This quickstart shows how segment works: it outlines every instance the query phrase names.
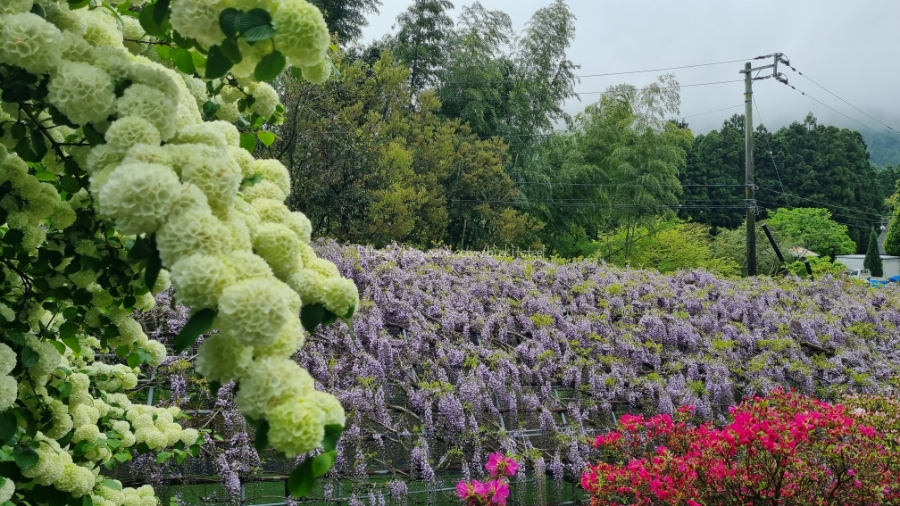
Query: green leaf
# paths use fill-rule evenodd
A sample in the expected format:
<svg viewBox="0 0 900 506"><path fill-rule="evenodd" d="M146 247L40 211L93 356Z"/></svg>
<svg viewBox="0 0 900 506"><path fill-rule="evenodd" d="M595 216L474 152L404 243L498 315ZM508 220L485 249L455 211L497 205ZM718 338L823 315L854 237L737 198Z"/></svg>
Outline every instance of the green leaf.
<svg viewBox="0 0 900 506"><path fill-rule="evenodd" d="M12 439L17 434L18 428L18 424L17 419L11 411L5 411L0 413L0 445L4 445Z"/></svg>
<svg viewBox="0 0 900 506"><path fill-rule="evenodd" d="M68 0L69 8L73 10L85 7L86 6L90 3L90 0Z"/></svg>
<svg viewBox="0 0 900 506"><path fill-rule="evenodd" d="M254 72L254 76L257 81L271 81L278 77L284 69L286 65L286 58L280 51L276 50L262 58L256 66Z"/></svg>
<svg viewBox="0 0 900 506"><path fill-rule="evenodd" d="M216 314L214 310L207 308L200 311L192 315L179 333L175 339L174 347L176 351L180 352L185 350L194 344L201 334L209 331L212 327L214 319Z"/></svg>
<svg viewBox="0 0 900 506"><path fill-rule="evenodd" d="M171 55L173 49L171 47L163 45L155 45L155 49L158 55L162 59L170 59Z"/></svg>
<svg viewBox="0 0 900 506"><path fill-rule="evenodd" d="M90 145L92 147L106 143L103 137L91 124L87 124L82 126L82 130L84 134L86 139Z"/></svg>
<svg viewBox="0 0 900 506"><path fill-rule="evenodd" d="M227 8L220 13L219 20L220 27L224 34L229 38L235 37L240 30L242 20L243 12L233 8Z"/></svg>
<svg viewBox="0 0 900 506"><path fill-rule="evenodd" d="M234 39L228 38L223 41L219 46L222 53L231 61L235 64L237 64L241 62L243 58L239 47L237 43Z"/></svg>
<svg viewBox="0 0 900 506"><path fill-rule="evenodd" d="M261 176L257 174L253 174L250 178L246 180L246 183L251 186L254 186L262 180Z"/></svg>
<svg viewBox="0 0 900 506"><path fill-rule="evenodd" d="M156 459L156 463L158 464L162 464L169 460L169 459L172 455L168 452L162 452L157 455Z"/></svg>
<svg viewBox="0 0 900 506"><path fill-rule="evenodd" d="M147 263L145 269L144 280L146 288L152 291L158 279L162 267L161 260L156 243L155 234L150 236L147 245L149 249L149 254L147 258Z"/></svg>
<svg viewBox="0 0 900 506"><path fill-rule="evenodd" d="M123 305L124 309L133 309L136 302L136 297L133 295L129 295L124 298Z"/></svg>
<svg viewBox="0 0 900 506"><path fill-rule="evenodd" d="M25 368L29 368L37 364L40 358L39 354L29 346L25 346L22 350L21 355L21 360L22 364Z"/></svg>
<svg viewBox="0 0 900 506"><path fill-rule="evenodd" d="M100 482L100 484L107 488L114 490L121 491L123 486L117 481L110 479L105 479Z"/></svg>
<svg viewBox="0 0 900 506"><path fill-rule="evenodd" d="M19 123L17 122L11 127L10 131L14 140L19 140L25 137L28 131L26 127L23 123Z"/></svg>
<svg viewBox="0 0 900 506"><path fill-rule="evenodd" d="M142 27L147 34L156 36L160 38L165 38L165 34L159 23L156 22L154 13L155 9L146 8L142 9L138 19Z"/></svg>
<svg viewBox="0 0 900 506"><path fill-rule="evenodd" d="M174 41L178 47L187 50L193 48L196 42L192 39L184 37L177 31L173 31L172 36Z"/></svg>
<svg viewBox="0 0 900 506"><path fill-rule="evenodd" d="M65 354L66 350L66 345L60 341L52 340L47 341L58 351L61 353L59 354Z"/></svg>
<svg viewBox="0 0 900 506"><path fill-rule="evenodd" d="M221 383L217 381L209 381L208 386L210 393L213 397L216 397L218 392L221 387Z"/></svg>
<svg viewBox="0 0 900 506"><path fill-rule="evenodd" d="M124 462L130 460L131 460L131 455L128 453L117 453L113 457L119 462Z"/></svg>
<svg viewBox="0 0 900 506"><path fill-rule="evenodd" d="M75 337L79 330L79 326L75 323L70 321L66 321L60 326L59 331L60 336L62 339L71 338Z"/></svg>
<svg viewBox="0 0 900 506"><path fill-rule="evenodd" d="M343 431L343 426L336 424L330 424L324 426L324 433L325 433L322 444L323 448L327 451L332 451L336 450L338 441Z"/></svg>
<svg viewBox="0 0 900 506"><path fill-rule="evenodd" d="M81 506L94 506L94 504L92 498L90 494L85 494L83 497Z"/></svg>
<svg viewBox="0 0 900 506"><path fill-rule="evenodd" d="M35 174L35 178L40 181L47 182L56 182L57 178L56 174L48 171L40 171Z"/></svg>
<svg viewBox="0 0 900 506"><path fill-rule="evenodd" d="M302 307L301 314L300 316L302 325L307 332L313 332L322 321L325 316L326 309L321 303L315 303L317 304L306 305Z"/></svg>
<svg viewBox="0 0 900 506"><path fill-rule="evenodd" d="M125 345L118 347L115 349L115 353L119 358L123 358L127 356L129 354L130 350L129 346L128 345Z"/></svg>
<svg viewBox="0 0 900 506"><path fill-rule="evenodd" d="M58 384L59 397L61 400L65 400L67 398L71 395L72 388L72 384L69 382L62 382Z"/></svg>
<svg viewBox="0 0 900 506"><path fill-rule="evenodd" d="M255 150L256 146L256 137L252 134L246 133L242 133L240 137L240 147L246 150L252 154Z"/></svg>
<svg viewBox="0 0 900 506"><path fill-rule="evenodd" d="M198 457L200 453L201 447L199 444L194 444L187 449L188 453L194 457ZM202 441L202 438L198 437L198 440Z"/></svg>
<svg viewBox="0 0 900 506"><path fill-rule="evenodd" d="M37 159L43 159L46 154L47 154L48 150L45 137L38 129L32 129L31 132L31 138L34 151ZM55 182L55 176L54 179Z"/></svg>
<svg viewBox="0 0 900 506"><path fill-rule="evenodd" d="M316 479L312 470L313 458L306 458L303 462L293 469L289 476L288 483L288 491L295 497L302 498L310 495L314 487Z"/></svg>
<svg viewBox="0 0 900 506"><path fill-rule="evenodd" d="M213 45L210 48L208 53L205 78L210 79L220 78L226 75L233 65L232 60L226 56L218 45Z"/></svg>
<svg viewBox="0 0 900 506"><path fill-rule="evenodd" d="M63 190L69 194L74 194L81 190L81 185L77 178L73 176L67 175L60 178L60 185Z"/></svg>
<svg viewBox="0 0 900 506"><path fill-rule="evenodd" d="M271 38L275 35L275 30L271 22L271 17L268 12L263 9L255 8L242 15L240 21L240 36L245 40L249 42L257 42L267 40Z"/></svg>
<svg viewBox="0 0 900 506"><path fill-rule="evenodd" d="M36 450L29 446L17 445L13 450L13 456L14 460L21 470L24 471L33 468L39 462L39 456Z"/></svg>
<svg viewBox="0 0 900 506"><path fill-rule="evenodd" d="M271 146L274 142L276 138L274 133L264 131L257 134L258 139L267 147Z"/></svg>
<svg viewBox="0 0 900 506"><path fill-rule="evenodd" d="M77 338L73 336L74 337L67 337L61 338L63 342L67 346L73 351L76 356L81 356L82 350L80 344Z"/></svg>
<svg viewBox="0 0 900 506"><path fill-rule="evenodd" d="M142 363L146 363L148 364L153 361L153 355L149 351L139 347L136 351L141 362Z"/></svg>
<svg viewBox="0 0 900 506"><path fill-rule="evenodd" d="M315 477L320 477L326 474L332 467L336 458L336 451L332 450L318 455L314 457L312 465L312 472Z"/></svg>
<svg viewBox="0 0 900 506"><path fill-rule="evenodd" d="M156 24L161 26L164 22L168 15L170 0L158 0L153 10L153 20Z"/></svg>
<svg viewBox="0 0 900 506"><path fill-rule="evenodd" d="M131 352L128 356L126 360L129 367L133 368L139 366L141 362L139 356L137 352Z"/></svg>
<svg viewBox="0 0 900 506"><path fill-rule="evenodd" d="M337 319L337 315L329 310L326 309L325 314L321 322L322 327L326 327L334 323Z"/></svg>
<svg viewBox="0 0 900 506"><path fill-rule="evenodd" d="M178 465L182 464L185 459L187 455L184 451L178 450L174 450L173 452L175 456L176 462Z"/></svg>
<svg viewBox="0 0 900 506"><path fill-rule="evenodd" d="M254 441L254 446L257 452L262 453L268 446L268 434L270 426L268 421L263 420L257 428Z"/></svg>
<svg viewBox="0 0 900 506"><path fill-rule="evenodd" d="M203 105L202 109L203 115L207 120L214 119L216 114L220 107L220 104L212 101L206 101Z"/></svg>
<svg viewBox="0 0 900 506"><path fill-rule="evenodd" d="M194 65L191 52L185 49L179 48L172 51L172 60L181 72L190 76L198 72L197 71Z"/></svg>

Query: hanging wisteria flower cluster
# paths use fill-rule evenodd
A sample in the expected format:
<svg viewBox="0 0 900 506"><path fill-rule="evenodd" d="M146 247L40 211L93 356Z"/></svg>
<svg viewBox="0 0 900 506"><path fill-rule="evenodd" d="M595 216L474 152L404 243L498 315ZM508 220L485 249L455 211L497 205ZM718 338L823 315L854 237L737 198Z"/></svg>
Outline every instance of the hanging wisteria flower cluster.
<svg viewBox="0 0 900 506"><path fill-rule="evenodd" d="M283 109L270 82L290 64L295 75L319 83L330 74L329 35L320 11L304 0L175 0L102 2L94 0L13 0L0 6L0 267L0 501L40 503L48 497L86 497L103 506L157 504L151 488L126 489L100 472L139 453L171 448L180 459L198 450L199 432L180 426L181 411L132 404L128 392L136 386L141 365L158 366L168 354L162 343L148 338L131 313L152 308L155 294L174 284L176 299L192 313L174 344L184 350L213 327L221 329L201 345L194 365L210 383L238 382L237 406L257 427L256 443L295 457L325 445L326 453L296 472L294 488L300 495L333 459L333 447L346 418L338 399L314 388L312 377L289 357L304 345L304 329L350 317L359 303L356 286L310 249L310 221L283 205L291 186L287 170L276 160L255 160L250 153L258 140L269 145L274 137L262 127L279 121Z"/></svg>

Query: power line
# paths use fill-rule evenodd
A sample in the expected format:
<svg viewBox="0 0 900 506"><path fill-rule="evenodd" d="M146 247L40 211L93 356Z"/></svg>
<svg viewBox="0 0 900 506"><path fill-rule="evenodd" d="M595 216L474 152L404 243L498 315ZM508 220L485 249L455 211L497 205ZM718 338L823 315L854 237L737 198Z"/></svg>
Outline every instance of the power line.
<svg viewBox="0 0 900 506"><path fill-rule="evenodd" d="M705 112L681 117L682 120L693 117L709 114L737 108L744 107L744 104L740 104L735 106L714 110Z"/></svg>
<svg viewBox="0 0 900 506"><path fill-rule="evenodd" d="M778 81L820 104L837 113L844 117L881 136L898 145L900 145L900 141L897 140L884 134L837 110L794 86L783 80Z"/></svg>
<svg viewBox="0 0 900 506"><path fill-rule="evenodd" d="M779 184L781 188L782 192L784 192L784 186L782 180L780 176L780 172L777 164L775 161L771 147L767 137L765 137L769 155L775 169ZM755 107L761 124L764 124L764 120L761 118L761 114L758 105L754 95L753 102ZM785 193L785 203L789 205L789 201L787 200L787 196Z"/></svg>
<svg viewBox="0 0 900 506"><path fill-rule="evenodd" d="M737 80L733 80L713 82L682 85L679 84L679 88L688 88L692 87L705 86L739 82L743 81L739 79ZM575 93L578 95L601 94L620 93L616 90L611 91L607 90L608 91L589 92ZM634 91L641 91L653 88L653 86L646 86L648 87L638 88Z"/></svg>
<svg viewBox="0 0 900 506"><path fill-rule="evenodd" d="M717 65L728 64L745 61L751 58L743 58L743 59L697 64L673 67L639 70L607 73L577 76L579 78L584 78L599 77L621 75L665 71L699 67Z"/></svg>
<svg viewBox="0 0 900 506"><path fill-rule="evenodd" d="M870 227L847 223L832 219L831 221L843 226L850 227L862 230L870 230ZM757 201L757 203L768 204L776 207L772 208L763 206L758 206L759 208L774 212L778 210L776 208L782 207L782 204L772 202L762 201ZM787 207L791 209L800 209L797 207L788 205ZM842 216L846 217L848 216L842 215L833 214L833 216Z"/></svg>
<svg viewBox="0 0 900 506"><path fill-rule="evenodd" d="M896 132L897 130L875 118L847 101L829 90L817 82L807 75L801 72L791 65L789 63L787 66L797 73L828 93L837 98L854 109L880 124L889 130Z"/></svg>
<svg viewBox="0 0 900 506"><path fill-rule="evenodd" d="M828 207L832 207L845 210L851 212L865 214L881 218L885 215L860 210L823 202L816 200L795 195L788 193L782 192L764 187L757 187L758 189L784 195L801 200L808 201ZM852 218L858 218L857 216Z"/></svg>

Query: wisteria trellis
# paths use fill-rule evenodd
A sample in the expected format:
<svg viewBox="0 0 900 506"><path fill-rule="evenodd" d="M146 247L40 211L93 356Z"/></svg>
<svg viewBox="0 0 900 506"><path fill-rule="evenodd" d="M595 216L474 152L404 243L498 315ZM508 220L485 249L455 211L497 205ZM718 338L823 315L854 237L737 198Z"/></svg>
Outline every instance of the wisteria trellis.
<svg viewBox="0 0 900 506"><path fill-rule="evenodd" d="M679 405L692 404L701 415L717 420L744 395L767 392L779 384L829 399L849 390L896 394L900 383L900 291L892 287L876 290L833 277L814 281L768 279L724 280L699 270L667 276L648 271L626 270L589 261L567 262L455 254L444 249L426 252L397 247L379 250L320 241L316 250L359 285L362 301L350 331L343 323L313 334L296 358L327 391L335 392L347 411L348 421L332 476L352 480L339 494L372 504L401 503L417 481L439 490L484 465L487 454L495 450L519 455L522 466L513 483L534 480L536 497L554 497L554 483L577 480L592 451L586 437L609 426L617 412L671 412ZM209 441L212 458L228 489L236 493L242 481L279 468L259 463L226 388L219 392L217 426L230 431L223 442ZM175 374L168 377L173 398L185 403L184 381ZM185 315L169 310L169 326L175 331ZM338 497L333 486L326 486L320 495Z"/></svg>

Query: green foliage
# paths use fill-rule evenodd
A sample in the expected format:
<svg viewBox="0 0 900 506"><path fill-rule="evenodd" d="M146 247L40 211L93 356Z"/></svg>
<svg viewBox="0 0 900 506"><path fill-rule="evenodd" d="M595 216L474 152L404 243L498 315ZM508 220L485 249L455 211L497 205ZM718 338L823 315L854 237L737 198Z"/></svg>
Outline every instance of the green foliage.
<svg viewBox="0 0 900 506"><path fill-rule="evenodd" d="M594 243L596 251L594 255L617 265L629 265L640 268L652 268L664 273L697 268L725 275L739 275L741 271L738 262L727 256L717 256L712 244L708 226L672 219L658 221L649 226L639 227L629 232L635 237L627 258L625 243L629 231L623 227L603 236Z"/></svg>
<svg viewBox="0 0 900 506"><path fill-rule="evenodd" d="M900 207L895 212L889 226L884 244L884 249L887 255L891 255L900 256Z"/></svg>
<svg viewBox="0 0 900 506"><path fill-rule="evenodd" d="M295 183L287 204L308 214L315 234L339 239L382 246L396 241L422 246L444 242L460 247L482 248L489 245L530 245L541 224L515 208L521 194L504 169L507 146L499 139L480 140L465 126L437 115L440 104L429 90L418 95L416 110L408 107L410 73L387 52L375 64L337 59L340 76L319 88L287 78L283 81L287 118L271 148L290 170Z"/></svg>
<svg viewBox="0 0 900 506"><path fill-rule="evenodd" d="M883 263L879 251L877 238L879 238L873 227L871 231L868 246L864 260L864 268L869 269L873 277L883 277Z"/></svg>
<svg viewBox="0 0 900 506"><path fill-rule="evenodd" d="M837 276L845 273L848 269L841 263L832 261L827 257L811 257L807 259L813 272L812 277L817 278L827 275ZM789 272L799 277L804 278L810 277L803 261L797 260L785 266Z"/></svg>
<svg viewBox="0 0 900 506"><path fill-rule="evenodd" d="M790 247L797 246L810 250L820 255L832 256L853 253L856 248L854 243L848 234L848 227L835 222L831 218L831 212L822 208L796 208L791 210L780 208L770 214L767 223L774 228L781 249L786 252Z"/></svg>
<svg viewBox="0 0 900 506"><path fill-rule="evenodd" d="M450 36L454 24L447 11L454 9L453 3L448 0L416 0L409 8L397 17L398 31L393 49L399 61L403 62L410 69L409 80L411 94L416 94L435 82L437 70L442 67L445 60L444 43Z"/></svg>

